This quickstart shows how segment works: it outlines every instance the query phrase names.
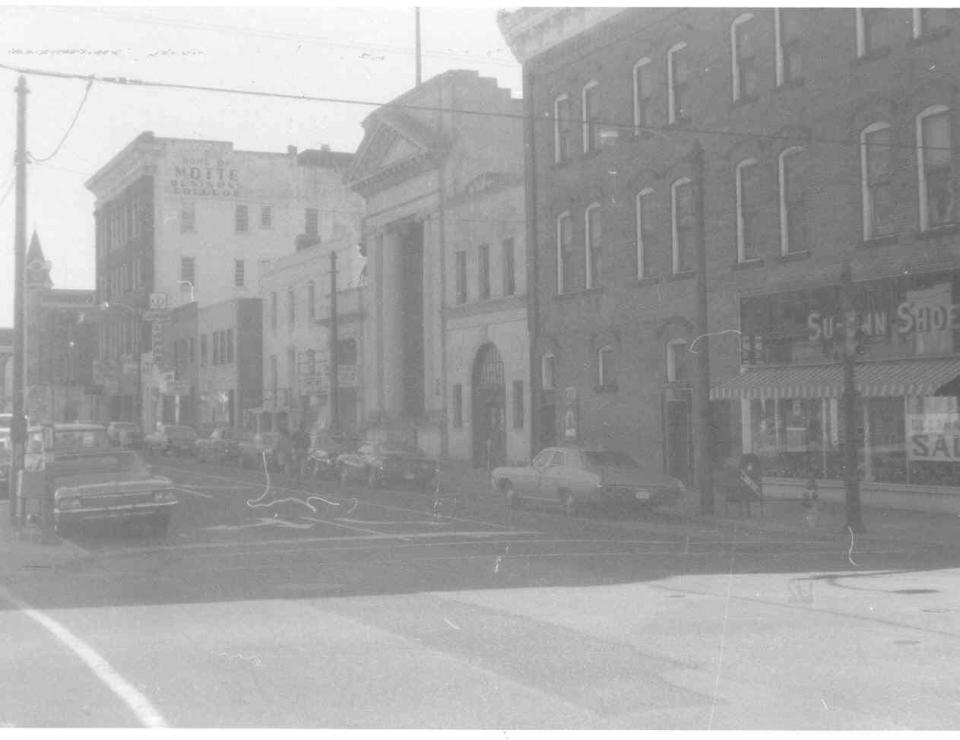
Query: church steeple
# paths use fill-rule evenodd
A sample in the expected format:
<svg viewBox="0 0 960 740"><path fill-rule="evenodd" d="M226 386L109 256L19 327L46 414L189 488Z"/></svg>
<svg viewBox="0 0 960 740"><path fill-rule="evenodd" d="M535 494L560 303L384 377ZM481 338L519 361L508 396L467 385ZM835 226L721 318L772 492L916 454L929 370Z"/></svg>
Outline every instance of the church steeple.
<svg viewBox="0 0 960 740"><path fill-rule="evenodd" d="M25 287L39 287L52 288L53 284L50 278L51 263L46 261L37 232L34 230L25 259Z"/></svg>
<svg viewBox="0 0 960 740"><path fill-rule="evenodd" d="M37 261L45 264L45 259L39 239L36 229L34 229L26 256L26 263L28 266Z"/></svg>

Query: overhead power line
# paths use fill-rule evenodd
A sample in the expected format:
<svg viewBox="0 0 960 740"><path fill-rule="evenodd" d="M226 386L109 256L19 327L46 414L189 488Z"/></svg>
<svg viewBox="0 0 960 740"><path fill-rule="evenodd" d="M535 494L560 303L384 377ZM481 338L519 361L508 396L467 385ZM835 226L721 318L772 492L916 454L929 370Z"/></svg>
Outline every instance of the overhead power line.
<svg viewBox="0 0 960 740"><path fill-rule="evenodd" d="M29 160L34 163L44 163L49 161L57 155L77 122L86 102L93 84L93 78L89 79L82 99L73 118L64 134L54 150L49 156L42 158L37 158L28 153Z"/></svg>

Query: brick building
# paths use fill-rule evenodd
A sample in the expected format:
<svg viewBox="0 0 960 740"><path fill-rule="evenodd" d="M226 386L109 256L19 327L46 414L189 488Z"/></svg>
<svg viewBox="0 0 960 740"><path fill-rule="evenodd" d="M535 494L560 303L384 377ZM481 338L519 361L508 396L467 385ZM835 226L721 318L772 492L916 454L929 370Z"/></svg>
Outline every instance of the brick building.
<svg viewBox="0 0 960 740"><path fill-rule="evenodd" d="M537 309L531 323L535 353L541 361L535 392L542 423L538 443L562 436L626 450L644 462L691 481L694 357L709 346L713 461L750 451L760 456L767 476L786 487L810 474L830 480L839 476L837 315L849 314L859 326L858 403L865 497L929 503L960 494L960 411L951 381L960 373L958 258L956 128L959 29L952 11L915 9L529 8L500 15L501 30L524 67L524 96L532 113L534 157L527 184L536 188L535 249L529 249ZM709 338L699 339L695 328L697 227L702 217L705 235ZM839 294L843 265L852 272L852 287ZM703 151L703 178L695 165L698 146Z"/></svg>

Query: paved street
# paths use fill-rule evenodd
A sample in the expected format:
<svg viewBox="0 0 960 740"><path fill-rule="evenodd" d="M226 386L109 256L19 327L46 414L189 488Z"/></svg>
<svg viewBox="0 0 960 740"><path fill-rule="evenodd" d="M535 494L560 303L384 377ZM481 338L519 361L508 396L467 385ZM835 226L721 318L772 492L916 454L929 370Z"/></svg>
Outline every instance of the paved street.
<svg viewBox="0 0 960 740"><path fill-rule="evenodd" d="M10 636L1 650L10 680L0 696L0 723L9 726L325 727L332 728L759 729L948 728L960 721L955 685L960 671L960 628L955 590L960 548L890 540L833 538L736 526L722 530L691 526L674 512L647 516L595 513L572 520L551 509L507 510L485 489L463 485L437 502L431 493L270 480L257 472L165 458L153 464L177 483L180 502L171 530L163 540L135 530L86 531L79 537L80 557L45 566L27 563L3 571L1 629Z"/></svg>

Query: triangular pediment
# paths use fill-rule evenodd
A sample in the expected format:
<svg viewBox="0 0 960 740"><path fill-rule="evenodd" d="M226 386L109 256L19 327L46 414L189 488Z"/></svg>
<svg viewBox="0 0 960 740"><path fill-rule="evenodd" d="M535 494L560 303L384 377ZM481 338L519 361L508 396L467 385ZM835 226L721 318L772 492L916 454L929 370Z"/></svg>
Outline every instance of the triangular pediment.
<svg viewBox="0 0 960 740"><path fill-rule="evenodd" d="M423 166L428 157L436 154L444 149L441 137L425 125L409 116L395 111L388 111L381 114L378 121L367 133L353 160L347 180L354 187L362 187L383 177L401 177L404 172L411 174Z"/></svg>
<svg viewBox="0 0 960 740"><path fill-rule="evenodd" d="M388 167L406 160L412 159L422 153L424 150L398 134L391 143L382 158L379 164L381 168Z"/></svg>

